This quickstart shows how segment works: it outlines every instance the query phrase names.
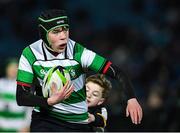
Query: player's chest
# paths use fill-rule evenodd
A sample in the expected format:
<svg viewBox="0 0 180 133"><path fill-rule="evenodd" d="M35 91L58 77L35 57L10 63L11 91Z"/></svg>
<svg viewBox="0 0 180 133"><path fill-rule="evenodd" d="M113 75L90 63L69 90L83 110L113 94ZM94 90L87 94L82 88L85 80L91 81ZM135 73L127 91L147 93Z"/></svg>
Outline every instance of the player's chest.
<svg viewBox="0 0 180 133"><path fill-rule="evenodd" d="M40 60L36 61L33 65L33 70L37 77L40 77L38 78L43 79L45 75L48 71L51 68L57 66L61 66L68 70L70 74L72 79L77 77L83 73L82 67L81 66L78 62L74 60L66 59L60 60L62 59L58 59L54 60L47 60L49 61Z"/></svg>

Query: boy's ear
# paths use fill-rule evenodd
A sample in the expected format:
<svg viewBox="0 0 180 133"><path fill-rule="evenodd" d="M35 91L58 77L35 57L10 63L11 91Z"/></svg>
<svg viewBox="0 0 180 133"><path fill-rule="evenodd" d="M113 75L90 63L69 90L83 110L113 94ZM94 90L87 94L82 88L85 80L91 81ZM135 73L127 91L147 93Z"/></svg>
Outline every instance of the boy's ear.
<svg viewBox="0 0 180 133"><path fill-rule="evenodd" d="M105 100L105 98L101 98L97 105L101 105Z"/></svg>

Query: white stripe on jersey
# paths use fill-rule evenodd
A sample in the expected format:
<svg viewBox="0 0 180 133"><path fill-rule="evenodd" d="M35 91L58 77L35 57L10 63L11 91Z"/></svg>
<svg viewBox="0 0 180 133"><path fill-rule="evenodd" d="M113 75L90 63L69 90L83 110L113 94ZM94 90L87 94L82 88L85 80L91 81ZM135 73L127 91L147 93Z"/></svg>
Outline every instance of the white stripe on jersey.
<svg viewBox="0 0 180 133"><path fill-rule="evenodd" d="M41 53L43 53L42 48L42 40L41 39L37 41L30 45L30 47L33 53L38 60L44 60L44 55Z"/></svg>
<svg viewBox="0 0 180 133"><path fill-rule="evenodd" d="M77 79L76 79L72 81L73 84L75 88L74 91L78 91L82 89L84 86L85 80L84 76L85 78L85 74L80 75Z"/></svg>
<svg viewBox="0 0 180 133"><path fill-rule="evenodd" d="M0 100L0 110L4 110L7 106L7 103L5 102L1 99Z"/></svg>
<svg viewBox="0 0 180 133"><path fill-rule="evenodd" d="M20 119L15 119L11 118L13 119L6 118L2 118L1 116L0 123L0 127L6 129L11 129L12 128L17 129L26 128L24 127L29 126L30 122L29 121L25 121L24 118Z"/></svg>
<svg viewBox="0 0 180 133"><path fill-rule="evenodd" d="M33 64L39 66L40 66L40 65L44 67L51 67L58 66L60 64L62 64L60 65L64 67L69 66L73 66L79 64L77 61L73 60L63 59L65 60L60 60L56 59L58 60L43 61L37 61Z"/></svg>
<svg viewBox="0 0 180 133"><path fill-rule="evenodd" d="M91 64L92 63L94 58L96 54L90 50L89 50L85 48L84 49L84 50L82 54L81 59L82 67L88 68Z"/></svg>
<svg viewBox="0 0 180 133"><path fill-rule="evenodd" d="M18 113L23 112L27 109L26 108L25 106L18 106L16 101L8 101L10 102L4 101L4 103L8 104L8 111L13 112L20 112ZM0 103L1 107L3 105L0 101L1 105ZM3 99L1 99L2 101L3 103ZM3 107L6 108L6 106Z"/></svg>
<svg viewBox="0 0 180 133"><path fill-rule="evenodd" d="M59 109L61 113L70 114L81 114L87 112L88 108L87 110L87 106L86 101L82 101L84 102L81 102L74 104L67 105L62 103L57 104L52 107L56 107L52 109L54 110L52 111L59 112Z"/></svg>
<svg viewBox="0 0 180 133"><path fill-rule="evenodd" d="M69 43L67 46L67 54L69 59L73 59L73 54L75 43L75 41L74 41L70 39L69 39L68 43ZM70 45L69 46L69 44L70 44Z"/></svg>
<svg viewBox="0 0 180 133"><path fill-rule="evenodd" d="M26 71L27 72L33 73L31 66L26 58L22 55L21 54L20 61L21 63L19 65L19 69L22 70Z"/></svg>

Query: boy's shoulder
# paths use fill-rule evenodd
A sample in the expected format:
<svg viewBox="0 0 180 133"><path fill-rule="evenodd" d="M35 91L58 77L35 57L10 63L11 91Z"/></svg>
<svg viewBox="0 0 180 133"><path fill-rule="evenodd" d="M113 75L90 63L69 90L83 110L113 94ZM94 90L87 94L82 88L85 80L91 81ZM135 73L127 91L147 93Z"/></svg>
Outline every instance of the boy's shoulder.
<svg viewBox="0 0 180 133"><path fill-rule="evenodd" d="M36 49L40 47L43 41L41 40L43 39L40 39L30 44L23 49L23 51L24 51L29 48L35 48Z"/></svg>

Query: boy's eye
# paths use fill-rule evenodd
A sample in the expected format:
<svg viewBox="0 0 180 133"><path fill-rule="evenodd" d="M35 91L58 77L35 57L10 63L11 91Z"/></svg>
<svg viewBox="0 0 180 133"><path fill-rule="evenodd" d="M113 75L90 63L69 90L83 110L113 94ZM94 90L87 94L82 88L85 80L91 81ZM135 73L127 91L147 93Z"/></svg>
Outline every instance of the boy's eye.
<svg viewBox="0 0 180 133"><path fill-rule="evenodd" d="M93 93L93 94L96 98L99 94L97 93Z"/></svg>
<svg viewBox="0 0 180 133"><path fill-rule="evenodd" d="M52 31L53 34L57 34L63 31L65 31L65 32L69 30L69 27L67 26L63 26L59 28Z"/></svg>
<svg viewBox="0 0 180 133"><path fill-rule="evenodd" d="M94 94L93 94L96 98L98 95Z"/></svg>
<svg viewBox="0 0 180 133"><path fill-rule="evenodd" d="M68 26L64 26L62 27L63 31L68 31L69 29L69 27Z"/></svg>
<svg viewBox="0 0 180 133"><path fill-rule="evenodd" d="M60 32L58 30L54 30L53 29L52 33L56 34Z"/></svg>

